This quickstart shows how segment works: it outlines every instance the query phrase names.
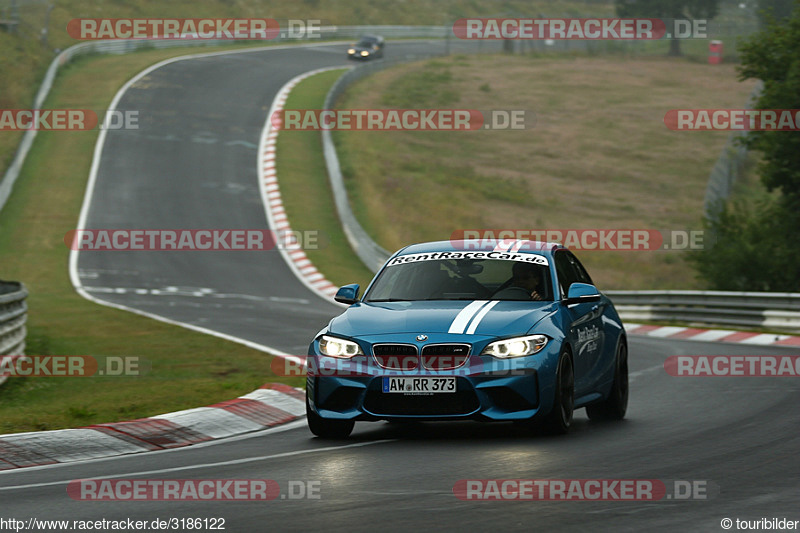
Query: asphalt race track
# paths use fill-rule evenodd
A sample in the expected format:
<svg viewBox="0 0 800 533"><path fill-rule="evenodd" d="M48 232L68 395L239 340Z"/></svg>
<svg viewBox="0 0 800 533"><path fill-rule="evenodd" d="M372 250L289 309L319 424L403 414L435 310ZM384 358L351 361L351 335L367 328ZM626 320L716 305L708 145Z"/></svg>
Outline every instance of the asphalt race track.
<svg viewBox="0 0 800 533"><path fill-rule="evenodd" d="M85 227L96 229L268 229L257 173L257 148L270 106L278 90L293 77L316 68L353 65L345 56L345 45L334 45L230 54L175 62L157 69L133 85L120 99L118 110L139 112L139 129L108 130ZM80 252L77 267L81 285L96 298L248 340L292 354L306 354L310 340L341 308L318 297L298 280L276 250L225 252ZM421 55L443 50L443 44L418 41L388 45L386 55ZM452 50L474 48L474 43L452 44Z"/></svg>
<svg viewBox="0 0 800 533"><path fill-rule="evenodd" d="M630 338L631 398L627 421L613 423L590 423L582 410L577 412L572 432L566 437L537 436L520 426L503 424L449 423L399 425L359 423L346 442L314 439L303 422L255 434L177 450L0 473L0 495L5 517L82 520L225 518L225 531L390 530L442 529L564 531L720 531L721 519L799 518L800 382L791 378L680 378L667 376L662 364L668 356L686 354L793 354L790 348ZM274 94L290 78L312 69L346 63L341 45L235 54L172 63L151 73L123 95L119 109L139 109L142 124L139 130L114 132L107 138L87 225L94 228L267 228L257 183L256 145ZM97 253L80 253L79 271L85 287L110 288L116 292L91 291L94 297L295 353L304 353L310 338L340 309L313 294L294 277L277 252ZM290 481L320 481L320 499L259 502L89 502L72 500L65 490L70 480L100 477L135 479L272 479L286 492ZM705 481L709 498L692 500L578 502L550 501L461 501L452 494L455 483L464 479L634 479ZM424 43L388 44L386 54L424 50Z"/></svg>
<svg viewBox="0 0 800 533"><path fill-rule="evenodd" d="M228 532L277 530L302 531L322 527L326 530L422 530L468 526L470 530L509 529L513 530L718 531L721 518L796 517L800 462L797 458L800 390L794 378L679 378L667 376L662 367L665 357L677 354L787 354L786 348L754 348L738 345L637 338L631 338L631 402L627 421L604 424L589 422L580 410L568 437L539 437L514 424L432 423L406 427L379 423L359 423L348 441L323 441L312 437L301 421L291 429L201 446L80 464L0 473L0 494L8 517L83 520L152 519L174 517L225 518ZM609 502L460 501L453 495L453 486L460 479L515 479L645 479L706 481L710 499L693 501ZM70 500L65 489L69 480L102 477L135 479L272 479L286 492L290 481L320 481L320 499L295 501L277 499L269 502L87 502Z"/></svg>
<svg viewBox="0 0 800 533"><path fill-rule="evenodd" d="M310 69L348 63L343 53L330 53L316 49L296 49L226 55L173 63L155 71L128 90L119 105L121 110L139 110L141 129L113 132L106 140L87 226L91 228L176 228L269 229L258 185L256 149L273 96L288 80ZM207 252L81 253L78 268L84 286L163 290L164 294L137 294L131 290L122 294L91 293L96 297L195 325L207 327L296 354L306 353L310 333L312 337L339 308L313 294L296 278L276 249L271 251ZM165 290L167 286L180 288L175 292ZM213 293L197 291L202 288L213 289Z"/></svg>

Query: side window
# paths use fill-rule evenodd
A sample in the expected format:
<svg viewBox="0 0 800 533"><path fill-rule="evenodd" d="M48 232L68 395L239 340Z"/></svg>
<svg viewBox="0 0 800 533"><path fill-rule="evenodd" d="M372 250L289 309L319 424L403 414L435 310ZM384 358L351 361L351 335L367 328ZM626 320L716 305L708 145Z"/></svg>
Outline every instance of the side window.
<svg viewBox="0 0 800 533"><path fill-rule="evenodd" d="M581 281L578 277L568 251L560 250L555 253L555 263L559 286L561 293L561 297L565 298L568 293L568 288L572 283Z"/></svg>
<svg viewBox="0 0 800 533"><path fill-rule="evenodd" d="M593 284L591 278L586 270L576 257L570 252L566 252L565 254L568 258L575 272L578 281L582 283Z"/></svg>

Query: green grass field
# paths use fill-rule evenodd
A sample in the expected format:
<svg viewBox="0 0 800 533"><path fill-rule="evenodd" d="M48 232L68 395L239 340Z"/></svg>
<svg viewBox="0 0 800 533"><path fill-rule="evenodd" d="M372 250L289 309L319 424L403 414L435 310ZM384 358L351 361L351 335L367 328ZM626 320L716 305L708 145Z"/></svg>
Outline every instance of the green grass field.
<svg viewBox="0 0 800 533"><path fill-rule="evenodd" d="M524 130L457 132L396 131L380 132L343 131L335 133L345 180L359 220L383 248L393 250L412 242L446 239L458 229L610 229L701 230L702 204L709 173L727 139L727 132L679 132L668 130L662 119L668 109L742 107L754 83L738 83L733 65L710 66L685 59L656 58L497 56L454 56L385 70L351 86L337 105L352 109L412 107L444 107L462 109L522 109L535 113L535 123ZM700 288L691 269L678 252L586 251L579 253L602 289Z"/></svg>

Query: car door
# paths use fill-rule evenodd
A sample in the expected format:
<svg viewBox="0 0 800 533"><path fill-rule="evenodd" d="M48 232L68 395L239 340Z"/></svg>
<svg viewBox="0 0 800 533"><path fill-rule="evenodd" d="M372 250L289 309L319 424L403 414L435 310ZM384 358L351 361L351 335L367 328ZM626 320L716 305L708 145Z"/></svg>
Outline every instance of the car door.
<svg viewBox="0 0 800 533"><path fill-rule="evenodd" d="M571 284L576 282L594 284L586 271L574 255L567 250L558 250L555 255L555 263L558 279L558 283L562 301L569 323L568 339L573 349L573 363L575 371L575 392L576 398L592 391L596 385L604 340L602 317L602 302L590 302L567 305L565 301Z"/></svg>

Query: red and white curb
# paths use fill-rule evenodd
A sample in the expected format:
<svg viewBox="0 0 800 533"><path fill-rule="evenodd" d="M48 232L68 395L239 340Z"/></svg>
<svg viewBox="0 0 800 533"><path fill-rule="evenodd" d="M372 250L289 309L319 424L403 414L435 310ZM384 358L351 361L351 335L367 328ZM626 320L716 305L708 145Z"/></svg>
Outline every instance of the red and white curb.
<svg viewBox="0 0 800 533"><path fill-rule="evenodd" d="M260 141L258 170L262 197L269 225L274 230L281 233L292 231L283 205L277 178L275 149L279 131L273 124L272 117L278 112L283 110L289 94L298 83L311 76L331 70L341 69L344 67L329 67L307 72L292 79L281 88L272 103ZM310 289L325 299L331 301L338 288L323 276L311 262L301 248L288 249L281 247L280 252L297 277Z"/></svg>
<svg viewBox="0 0 800 533"><path fill-rule="evenodd" d="M702 329L686 327L668 326L646 325L631 323L625 323L625 329L628 334L633 335L682 340L713 342L723 342L759 345L800 346L800 336L767 333L747 332L713 329Z"/></svg>
<svg viewBox="0 0 800 533"><path fill-rule="evenodd" d="M305 415L304 391L282 384L266 384L261 388L238 398L209 406L175 412L137 420L100 424L83 428L0 435L0 470L55 464L181 447L273 427L293 421Z"/></svg>

